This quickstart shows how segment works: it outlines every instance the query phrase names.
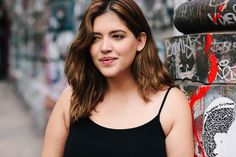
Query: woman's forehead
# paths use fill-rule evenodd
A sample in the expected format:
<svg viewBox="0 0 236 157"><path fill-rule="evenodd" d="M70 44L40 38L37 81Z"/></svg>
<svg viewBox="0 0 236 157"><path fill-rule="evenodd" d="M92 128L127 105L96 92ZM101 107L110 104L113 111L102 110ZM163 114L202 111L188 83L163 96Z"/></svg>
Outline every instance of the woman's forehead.
<svg viewBox="0 0 236 157"><path fill-rule="evenodd" d="M94 19L93 26L93 31L109 30L116 29L126 30L128 29L124 20L119 17L116 13L112 12L107 12L103 14L98 16Z"/></svg>

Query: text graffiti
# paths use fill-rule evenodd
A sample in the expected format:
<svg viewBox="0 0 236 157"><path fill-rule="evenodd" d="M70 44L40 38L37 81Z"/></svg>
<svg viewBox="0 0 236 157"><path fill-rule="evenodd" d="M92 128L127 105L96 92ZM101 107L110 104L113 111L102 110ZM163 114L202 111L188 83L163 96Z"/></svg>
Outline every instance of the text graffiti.
<svg viewBox="0 0 236 157"><path fill-rule="evenodd" d="M188 59L192 57L193 57L195 48L194 43L193 45L192 40L188 35L186 39L182 39L176 40L177 41L171 43L168 41L165 42L167 50L167 57L169 57L176 54L176 53L180 53L185 54L186 58Z"/></svg>
<svg viewBox="0 0 236 157"><path fill-rule="evenodd" d="M224 54L222 53L227 53L233 49L236 49L236 42L232 42L226 41L218 42L214 41L212 44L211 49L211 51L215 53L219 53Z"/></svg>
<svg viewBox="0 0 236 157"><path fill-rule="evenodd" d="M231 7L233 7L233 12L226 12L224 15L223 12L227 7L229 0L224 0L223 2L221 1L211 0L209 6L213 8L214 8L215 12L213 13L208 13L207 15L212 22L216 25L220 24L223 25L229 25L236 24L236 4L235 4Z"/></svg>
<svg viewBox="0 0 236 157"><path fill-rule="evenodd" d="M220 61L218 67L219 70L217 74L217 77L224 81L235 81L236 79L236 66L229 66L229 60L225 59L225 60Z"/></svg>
<svg viewBox="0 0 236 157"><path fill-rule="evenodd" d="M209 6L211 7L215 7L224 6L223 10L225 7L226 7L229 1L230 0L222 0L224 1L220 0L210 0Z"/></svg>
<svg viewBox="0 0 236 157"><path fill-rule="evenodd" d="M194 63L196 55L196 48L200 46L197 45L200 45L199 40L199 38L202 36L185 36L187 37L176 40L172 42L168 41L165 41L167 56L168 58L172 58L170 57L175 56L175 67L177 67L176 72L176 76L177 74L178 78L183 79L187 78L190 79L194 77L196 73L196 66ZM191 60L190 62L186 63L181 62L184 60ZM193 63L191 64L189 66L189 63Z"/></svg>

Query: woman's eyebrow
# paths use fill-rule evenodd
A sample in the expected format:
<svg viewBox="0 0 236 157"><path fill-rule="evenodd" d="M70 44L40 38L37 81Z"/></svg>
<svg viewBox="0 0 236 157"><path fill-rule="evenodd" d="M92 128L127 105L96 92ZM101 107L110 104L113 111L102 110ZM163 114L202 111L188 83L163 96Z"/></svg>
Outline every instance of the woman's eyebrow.
<svg viewBox="0 0 236 157"><path fill-rule="evenodd" d="M116 33L126 33L126 31L118 29L119 30L113 30L109 33L111 34Z"/></svg>
<svg viewBox="0 0 236 157"><path fill-rule="evenodd" d="M119 29L115 30L113 30L109 32L109 34L120 33L128 33L126 31ZM93 32L93 35L102 35L102 33L98 32Z"/></svg>
<svg viewBox="0 0 236 157"><path fill-rule="evenodd" d="M101 33L97 32L93 32L93 35L101 35Z"/></svg>

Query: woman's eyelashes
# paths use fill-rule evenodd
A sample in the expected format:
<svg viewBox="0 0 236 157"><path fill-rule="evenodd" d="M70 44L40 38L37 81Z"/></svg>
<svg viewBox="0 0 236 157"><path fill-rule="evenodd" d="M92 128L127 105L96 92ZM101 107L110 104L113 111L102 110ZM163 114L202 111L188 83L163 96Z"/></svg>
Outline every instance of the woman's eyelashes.
<svg viewBox="0 0 236 157"><path fill-rule="evenodd" d="M124 39L125 37L125 35L121 34L113 34L112 33L111 38L119 41L120 40ZM97 35L94 35L93 38L93 42L96 42L102 39L102 37Z"/></svg>
<svg viewBox="0 0 236 157"><path fill-rule="evenodd" d="M100 37L96 35L94 35L93 38L93 42L97 42L101 37Z"/></svg>
<svg viewBox="0 0 236 157"><path fill-rule="evenodd" d="M116 40L121 40L126 37L124 36L126 35L121 34L113 34L112 37L113 38Z"/></svg>

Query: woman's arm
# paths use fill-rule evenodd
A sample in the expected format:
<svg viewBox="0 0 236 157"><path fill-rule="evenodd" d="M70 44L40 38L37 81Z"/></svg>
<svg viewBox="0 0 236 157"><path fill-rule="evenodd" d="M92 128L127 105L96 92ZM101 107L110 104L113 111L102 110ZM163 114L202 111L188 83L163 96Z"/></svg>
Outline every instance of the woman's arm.
<svg viewBox="0 0 236 157"><path fill-rule="evenodd" d="M193 157L194 155L194 142L193 137L192 120L192 116L190 107L188 101L185 96L183 92L176 88L172 88L170 92L166 103L167 107L166 109L169 111L165 112L169 114L165 116L167 116L172 120L171 128L166 138L166 142L167 156L170 157Z"/></svg>
<svg viewBox="0 0 236 157"><path fill-rule="evenodd" d="M41 157L63 157L64 149L64 148L68 134L69 128L69 110L71 94L71 88L68 86L62 93L57 102L50 116L45 133L44 144Z"/></svg>

